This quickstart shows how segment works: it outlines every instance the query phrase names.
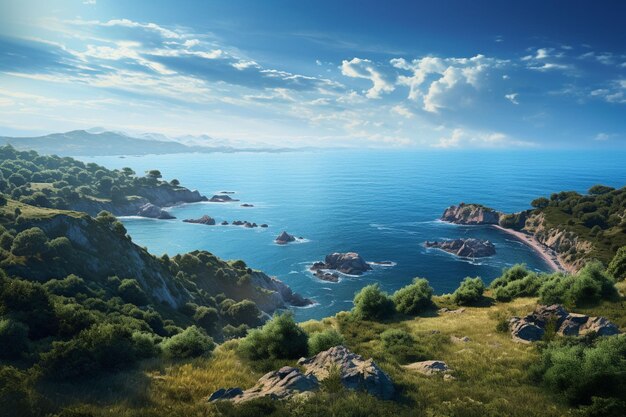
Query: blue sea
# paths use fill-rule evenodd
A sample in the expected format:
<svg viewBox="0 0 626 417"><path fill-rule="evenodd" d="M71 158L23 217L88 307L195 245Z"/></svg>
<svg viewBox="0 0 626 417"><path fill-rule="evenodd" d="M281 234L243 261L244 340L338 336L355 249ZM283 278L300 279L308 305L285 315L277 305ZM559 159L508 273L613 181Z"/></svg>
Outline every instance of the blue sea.
<svg viewBox="0 0 626 417"><path fill-rule="evenodd" d="M279 153L221 153L79 158L111 168L131 167L138 173L158 168L166 179L178 178L183 185L209 196L222 191L233 191L240 202L190 204L168 209L177 219L167 221L125 217L123 221L134 242L157 254L173 254L205 249L225 259L242 259L252 268L259 269L284 281L296 291L317 302L313 307L293 309L298 320L318 319L352 307L352 296L364 286L376 282L386 291L392 292L411 282L414 277L426 277L438 294L452 292L465 276L481 276L487 283L498 276L504 268L521 262L538 271L549 270L545 262L524 244L493 228L455 226L437 220L447 206L461 202L478 202L505 212L527 209L532 199L563 190L585 191L596 183L619 187L626 185L626 153L594 151L479 151L450 151L343 150ZM308 266L331 252L357 251L368 261L394 261L394 267L377 267L360 277L343 277L338 284L321 281L308 272ZM460 259L439 250L423 248L423 241L458 237L473 237L491 240L496 245L497 255L479 260ZM246 220L270 226L266 229L249 229L233 226L209 226L183 223L182 219L199 217L206 214L220 221ZM273 240L283 230L305 239L301 242L280 246ZM242 203L254 204L252 208L241 208Z"/></svg>

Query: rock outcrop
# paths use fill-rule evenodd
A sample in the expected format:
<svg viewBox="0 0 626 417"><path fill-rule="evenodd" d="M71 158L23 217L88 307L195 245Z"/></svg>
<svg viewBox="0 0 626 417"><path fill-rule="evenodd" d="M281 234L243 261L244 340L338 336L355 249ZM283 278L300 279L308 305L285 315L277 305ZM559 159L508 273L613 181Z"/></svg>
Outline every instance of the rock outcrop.
<svg viewBox="0 0 626 417"><path fill-rule="evenodd" d="M307 359L300 359L297 364L305 368L305 375L310 375L314 376L319 380L324 380L330 373L333 369L337 369L340 375L341 383L348 389L365 391L372 395L385 400L391 399L395 395L395 390L392 380L370 359L365 359L361 356L352 352L343 346L336 346Z"/></svg>
<svg viewBox="0 0 626 417"><path fill-rule="evenodd" d="M226 195L214 195L209 199L207 200L210 202L234 202L239 201L239 200L231 198L230 196Z"/></svg>
<svg viewBox="0 0 626 417"><path fill-rule="evenodd" d="M293 367L285 366L276 371L272 371L266 374L258 380L254 387L244 391L239 388L220 389L212 394L207 401L211 402L221 400L231 400L235 403L239 403L265 397L267 397L278 400L292 398L294 395L317 390L319 387L319 383L316 377L312 375L305 375L298 369Z"/></svg>
<svg viewBox="0 0 626 417"><path fill-rule="evenodd" d="M349 252L347 253L336 253L330 254L325 257L325 262L315 262L311 268L311 271L316 272L320 270L332 270L351 275L360 275L372 269L370 265L357 253L353 252Z"/></svg>
<svg viewBox="0 0 626 417"><path fill-rule="evenodd" d="M441 217L441 220L457 224L466 225L497 225L501 214L495 210L478 204L469 204L461 203L457 206L451 206L446 209Z"/></svg>
<svg viewBox="0 0 626 417"><path fill-rule="evenodd" d="M437 248L453 254L460 257L476 258L481 257L486 257L495 255L496 251L494 244L487 240L483 240L470 238L468 239L459 239L440 241L426 241L424 245L428 248Z"/></svg>
<svg viewBox="0 0 626 417"><path fill-rule="evenodd" d="M151 203L147 203L140 207L137 213L138 216L157 219L175 219L175 217L171 215L166 211L159 207Z"/></svg>
<svg viewBox="0 0 626 417"><path fill-rule="evenodd" d="M283 245L296 240L295 236L291 235L285 231L284 231L275 239L275 243Z"/></svg>
<svg viewBox="0 0 626 417"><path fill-rule="evenodd" d="M216 223L215 219L207 215L203 215L201 218L195 219L184 219L183 222L190 223L208 225L215 225Z"/></svg>
<svg viewBox="0 0 626 417"><path fill-rule="evenodd" d="M549 306L541 305L536 308L534 312L522 318L518 317L511 318L509 322L509 326L513 340L523 343L529 343L543 339L546 330L546 327L549 323L554 326L557 334L564 336L581 336L591 332L594 332L601 336L608 336L620 333L619 328L607 319L603 317L590 317L585 315L573 313L569 313L560 305L551 305Z"/></svg>
<svg viewBox="0 0 626 417"><path fill-rule="evenodd" d="M404 366L405 369L413 370L428 376L431 376L437 374L448 373L452 371L445 362L438 360L429 360L417 362Z"/></svg>
<svg viewBox="0 0 626 417"><path fill-rule="evenodd" d="M254 387L244 391L240 388L219 389L210 395L208 401L230 400L235 403L239 403L264 397L268 397L277 400L288 399L300 394L317 391L319 387L319 382L327 378L336 369L345 388L352 390L364 391L385 400L391 399L396 392L392 380L370 359L365 359L342 346L336 346L307 359L302 357L297 364L305 369L304 373L297 368L286 366L266 374L258 380Z"/></svg>

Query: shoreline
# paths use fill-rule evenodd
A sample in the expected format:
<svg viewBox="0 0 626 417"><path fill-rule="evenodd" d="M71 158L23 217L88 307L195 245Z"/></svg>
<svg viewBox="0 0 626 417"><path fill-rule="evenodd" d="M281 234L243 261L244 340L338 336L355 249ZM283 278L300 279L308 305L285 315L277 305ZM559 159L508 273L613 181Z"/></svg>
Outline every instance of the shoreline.
<svg viewBox="0 0 626 417"><path fill-rule="evenodd" d="M553 250L550 249L536 240L533 236L526 233L510 229L504 228L499 225L490 225L490 226L514 237L531 248L549 265L554 272L570 272L570 268L561 261Z"/></svg>

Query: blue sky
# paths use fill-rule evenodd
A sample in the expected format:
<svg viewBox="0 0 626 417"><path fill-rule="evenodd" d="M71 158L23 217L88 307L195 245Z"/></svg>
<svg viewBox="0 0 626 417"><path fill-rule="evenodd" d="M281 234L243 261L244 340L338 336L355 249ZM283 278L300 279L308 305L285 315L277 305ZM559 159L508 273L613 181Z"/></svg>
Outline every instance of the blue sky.
<svg viewBox="0 0 626 417"><path fill-rule="evenodd" d="M115 0L1 1L0 6L0 134L20 135L49 133L97 126L134 133L153 132L172 136L205 134L215 138L287 146L339 146L459 149L463 148L593 148L626 146L626 3L619 1L526 1L522 2L456 1L419 2L409 1L119 1Z"/></svg>

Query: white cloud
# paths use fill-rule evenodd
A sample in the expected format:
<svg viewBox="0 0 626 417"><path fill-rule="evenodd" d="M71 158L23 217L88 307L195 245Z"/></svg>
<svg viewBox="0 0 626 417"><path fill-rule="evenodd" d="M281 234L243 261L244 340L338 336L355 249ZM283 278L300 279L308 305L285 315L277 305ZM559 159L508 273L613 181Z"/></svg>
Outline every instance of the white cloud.
<svg viewBox="0 0 626 417"><path fill-rule="evenodd" d="M591 91L590 96L601 98L610 103L625 104L626 102L626 79L620 79L612 82L605 88L598 89Z"/></svg>
<svg viewBox="0 0 626 417"><path fill-rule="evenodd" d="M373 62L367 59L361 59L356 57L349 61L345 60L342 61L341 70L343 75L353 78L358 78L370 80L372 83L372 87L366 91L366 97L376 99L381 97L381 94L391 92L394 90L394 86L392 82L388 81L386 77L376 66Z"/></svg>
<svg viewBox="0 0 626 417"><path fill-rule="evenodd" d="M516 105L520 104L519 103L517 99L518 93L513 93L509 94L506 94L505 97L508 100L512 103Z"/></svg>
<svg viewBox="0 0 626 417"><path fill-rule="evenodd" d="M95 0L83 0L82 4L87 5L94 5L98 2Z"/></svg>
<svg viewBox="0 0 626 417"><path fill-rule="evenodd" d="M455 128L447 136L443 136L431 147L446 149L475 148L516 148L533 147L537 145L531 142L516 140L501 132L477 132L469 131L459 128Z"/></svg>
<svg viewBox="0 0 626 417"><path fill-rule="evenodd" d="M594 138L594 140L599 141L606 141L610 139L616 135L612 134L602 132L599 132Z"/></svg>
<svg viewBox="0 0 626 417"><path fill-rule="evenodd" d="M414 114L406 107L402 105L396 105L391 108L391 111L396 114L405 118L410 119L414 117Z"/></svg>

